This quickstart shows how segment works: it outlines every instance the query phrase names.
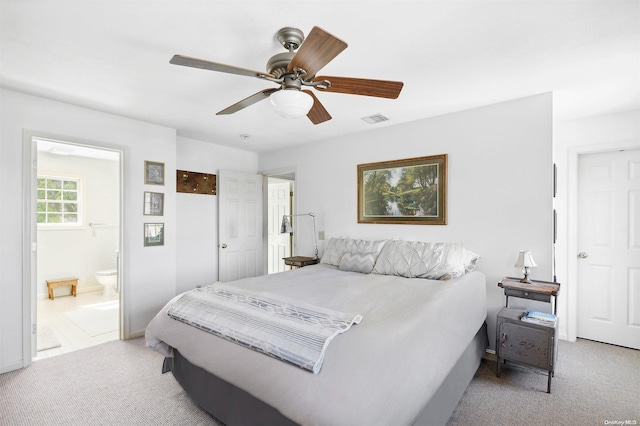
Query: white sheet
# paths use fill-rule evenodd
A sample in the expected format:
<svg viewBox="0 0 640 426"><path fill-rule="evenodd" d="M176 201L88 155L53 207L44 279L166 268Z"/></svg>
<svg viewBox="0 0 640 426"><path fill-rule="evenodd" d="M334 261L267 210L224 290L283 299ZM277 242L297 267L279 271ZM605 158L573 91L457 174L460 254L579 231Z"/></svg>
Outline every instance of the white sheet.
<svg viewBox="0 0 640 426"><path fill-rule="evenodd" d="M337 336L327 351L322 371L316 375L240 346L169 318L165 307L147 327L148 345L161 349L160 341L177 348L188 360L271 405L293 421L304 425L412 424L486 318L485 278L481 273L473 272L448 281L440 281L340 271L332 266L321 264L283 273L237 281L236 285L252 290L261 288L340 311L362 313L363 321L348 333Z"/></svg>

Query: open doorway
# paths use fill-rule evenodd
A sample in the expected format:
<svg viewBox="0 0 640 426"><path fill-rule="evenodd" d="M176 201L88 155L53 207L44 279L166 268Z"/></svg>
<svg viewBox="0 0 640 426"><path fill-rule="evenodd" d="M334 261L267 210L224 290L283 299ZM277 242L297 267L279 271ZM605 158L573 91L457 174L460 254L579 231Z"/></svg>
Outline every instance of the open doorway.
<svg viewBox="0 0 640 426"><path fill-rule="evenodd" d="M289 233L281 233L280 230L283 216L293 214L293 201L295 181L295 173L292 172L278 175L268 176L267 181L267 252L268 274L282 272L291 269L284 263L283 258L292 256L293 236Z"/></svg>
<svg viewBox="0 0 640 426"><path fill-rule="evenodd" d="M122 294L121 268L122 152L114 149L40 136L31 136L32 165L30 206L31 214L31 242L35 250L31 257L31 315L34 328L31 351L34 361L121 338Z"/></svg>

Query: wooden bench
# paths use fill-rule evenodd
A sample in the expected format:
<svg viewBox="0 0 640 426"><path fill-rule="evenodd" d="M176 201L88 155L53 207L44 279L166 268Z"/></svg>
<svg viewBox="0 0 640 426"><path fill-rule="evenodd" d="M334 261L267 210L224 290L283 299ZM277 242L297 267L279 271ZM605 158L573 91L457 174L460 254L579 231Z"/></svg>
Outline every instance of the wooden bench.
<svg viewBox="0 0 640 426"><path fill-rule="evenodd" d="M71 291L70 295L76 297L77 293L77 286L78 278L74 277L70 277L68 278L63 278L50 280L46 280L48 291L48 298L54 301L53 288L60 286L71 286Z"/></svg>

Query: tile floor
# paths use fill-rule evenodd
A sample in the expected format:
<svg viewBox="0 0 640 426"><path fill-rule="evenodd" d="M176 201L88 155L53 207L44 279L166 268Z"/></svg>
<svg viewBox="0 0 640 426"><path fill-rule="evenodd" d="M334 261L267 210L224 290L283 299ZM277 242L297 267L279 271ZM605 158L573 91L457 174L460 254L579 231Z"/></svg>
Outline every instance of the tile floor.
<svg viewBox="0 0 640 426"><path fill-rule="evenodd" d="M37 321L40 326L45 325L49 327L61 343L60 347L39 351L33 361L40 360L49 357L59 355L99 344L119 338L119 332L115 331L92 337L70 320L63 312L75 310L87 305L116 300L118 299L118 295L104 296L101 291L78 293L76 297L68 296L55 296L55 300L45 299L37 299Z"/></svg>

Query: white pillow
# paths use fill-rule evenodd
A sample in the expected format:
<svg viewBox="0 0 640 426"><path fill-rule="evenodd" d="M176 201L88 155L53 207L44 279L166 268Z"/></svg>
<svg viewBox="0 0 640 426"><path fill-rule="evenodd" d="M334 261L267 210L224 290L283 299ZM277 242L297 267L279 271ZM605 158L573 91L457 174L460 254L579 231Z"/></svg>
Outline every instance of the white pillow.
<svg viewBox="0 0 640 426"><path fill-rule="evenodd" d="M461 242L449 243L438 243L416 242L393 240L386 243L379 255L372 273L401 276L411 278L423 278L441 280L445 280L460 276L465 273L465 267L463 261L463 247Z"/></svg>
<svg viewBox="0 0 640 426"><path fill-rule="evenodd" d="M465 273L467 273L475 270L477 262L481 259L481 256L473 252L463 248L463 262L465 270Z"/></svg>
<svg viewBox="0 0 640 426"><path fill-rule="evenodd" d="M338 266L340 270L356 272L368 274L373 270L378 254L379 253L351 253L347 252L342 257Z"/></svg>
<svg viewBox="0 0 640 426"><path fill-rule="evenodd" d="M384 240L378 241L371 241L346 238L331 238L326 245L325 250L321 259L321 263L328 264L335 266L339 266L341 259L345 253L374 253L377 257L385 242Z"/></svg>

